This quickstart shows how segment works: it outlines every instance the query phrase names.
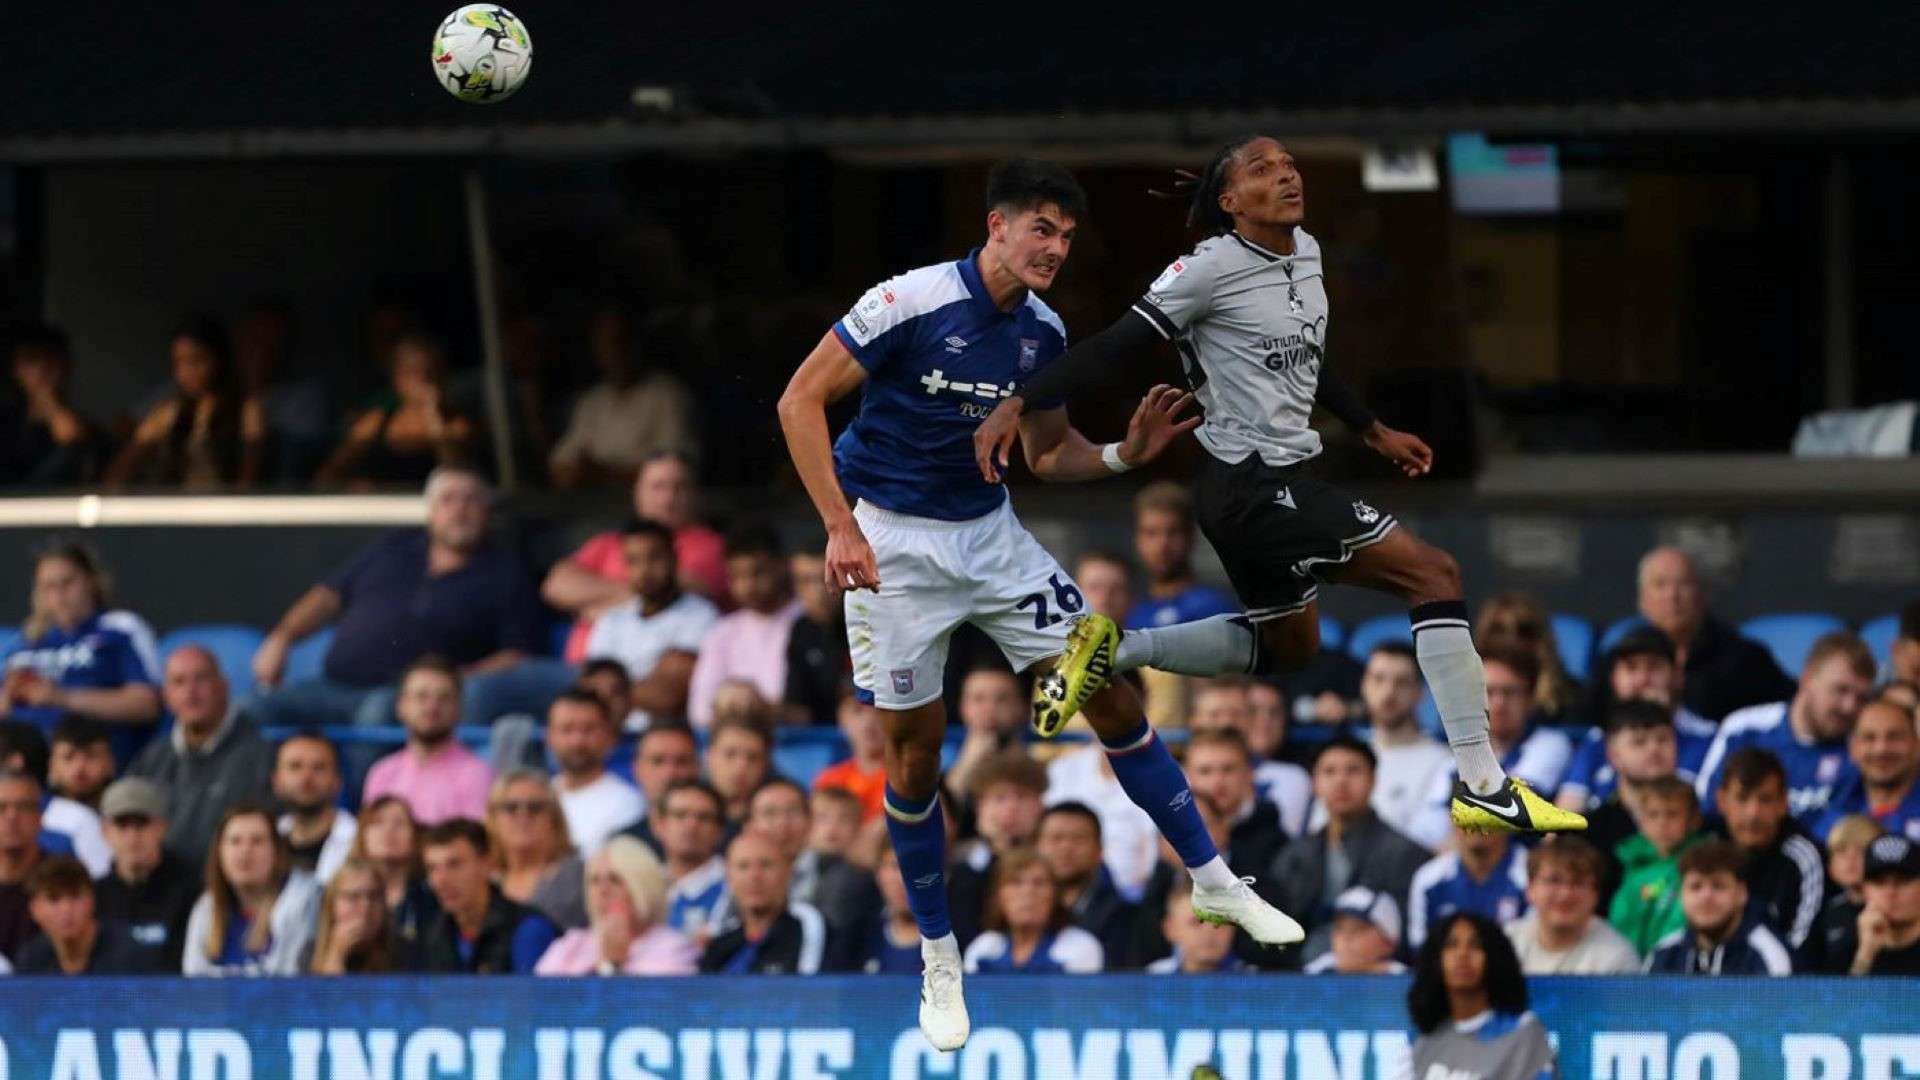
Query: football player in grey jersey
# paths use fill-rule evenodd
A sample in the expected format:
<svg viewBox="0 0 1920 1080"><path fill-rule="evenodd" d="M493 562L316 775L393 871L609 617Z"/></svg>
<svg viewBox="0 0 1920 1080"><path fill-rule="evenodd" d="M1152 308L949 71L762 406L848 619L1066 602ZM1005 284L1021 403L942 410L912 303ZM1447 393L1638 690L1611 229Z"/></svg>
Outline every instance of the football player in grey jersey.
<svg viewBox="0 0 1920 1080"><path fill-rule="evenodd" d="M1411 478L1430 471L1433 452L1419 437L1383 425L1327 365L1328 310L1319 244L1304 228L1304 184L1292 156L1278 140L1258 135L1223 146L1203 173L1191 178L1190 224L1208 235L1193 252L1171 263L1127 314L1036 374L996 408L975 434L976 460L988 482L998 482L1027 400L1053 401L1097 377L1114 359L1162 338L1173 342L1206 416L1196 435L1209 455L1195 486L1199 523L1224 564L1247 613L1123 633L1110 618L1082 615L1055 670L1035 684L1034 727L1051 737L1117 672L1148 666L1181 674L1280 673L1303 667L1319 651L1318 581L1352 584L1388 592L1408 604L1416 653L1438 706L1458 768L1451 814L1461 828L1528 832L1585 829L1586 821L1508 778L1489 741L1484 673L1472 640L1458 564L1385 513L1312 475L1305 466L1322 448L1308 421L1315 403L1324 405Z"/></svg>

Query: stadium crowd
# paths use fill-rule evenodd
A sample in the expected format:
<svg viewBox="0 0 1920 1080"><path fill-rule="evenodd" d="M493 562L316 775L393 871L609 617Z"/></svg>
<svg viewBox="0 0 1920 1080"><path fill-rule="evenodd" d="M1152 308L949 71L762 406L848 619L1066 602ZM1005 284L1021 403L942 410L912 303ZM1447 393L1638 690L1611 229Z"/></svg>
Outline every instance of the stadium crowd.
<svg viewBox="0 0 1920 1080"><path fill-rule="evenodd" d="M105 569L83 545L54 544L34 558L31 608L0 685L0 956L14 973L344 974L399 971L574 975L919 971L919 936L880 820L885 731L880 714L852 691L840 605L813 553L786 553L773 530L746 522L721 535L700 522L685 458L653 451L636 467L632 521L589 541L539 579L490 539L491 494L482 476L443 462L425 469L426 524L383 537L297 599L251 657L252 694L237 696L213 651L188 643L161 657L139 613L114 607ZM1603 640L1584 687L1565 669L1548 614L1524 594L1495 595L1477 617L1494 745L1508 771L1590 817L1589 831L1536 843L1454 830L1448 812L1452 758L1421 721L1421 671L1409 646L1387 639L1356 658L1332 649L1284 682L1141 674L1152 718L1178 744L1196 802L1223 855L1310 930L1304 945L1272 952L1194 918L1177 858L1123 792L1097 743L1027 739L1027 686L980 640L957 634L952 653L949 889L969 971L1400 973L1430 936L1466 913L1500 925L1528 974L1920 974L1920 601L1906 607L1885 660L1847 631L1820 637L1795 675L1715 616L1688 556L1662 547L1641 560L1635 625ZM1074 568L1091 606L1131 626L1166 624L1233 609L1231 598L1195 580L1191 503L1178 485L1150 484L1136 500L1134 558L1090 552ZM784 731L838 728L847 757L811 776L781 776L774 765ZM318 675L290 676L294 650L331 632ZM373 761L352 732L403 730L404 744ZM560 656L547 656L549 608L575 621Z"/></svg>

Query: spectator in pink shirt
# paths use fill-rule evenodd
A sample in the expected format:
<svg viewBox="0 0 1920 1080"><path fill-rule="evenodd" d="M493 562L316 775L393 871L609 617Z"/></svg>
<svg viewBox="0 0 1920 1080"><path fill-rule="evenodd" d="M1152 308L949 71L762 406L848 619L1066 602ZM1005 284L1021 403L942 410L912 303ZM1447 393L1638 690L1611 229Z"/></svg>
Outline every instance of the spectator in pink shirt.
<svg viewBox="0 0 1920 1080"><path fill-rule="evenodd" d="M402 676L396 710L407 731L406 746L376 763L368 773L361 798L368 804L389 793L405 801L421 826L429 826L455 818L484 819L492 774L486 763L459 743L454 732L460 717L461 689L459 672L445 661L428 656L412 663Z"/></svg>
<svg viewBox="0 0 1920 1080"><path fill-rule="evenodd" d="M788 704L788 648L793 629L804 608L794 596L789 569L772 528L762 525L737 526L727 537L727 569L730 588L740 607L714 624L702 638L688 691L688 715L694 727L706 730L714 720L714 696L722 684L731 681L749 682L764 700L774 703L778 723L810 724L812 715L802 706Z"/></svg>
<svg viewBox="0 0 1920 1080"><path fill-rule="evenodd" d="M690 463L678 454L661 452L645 460L635 481L632 494L635 514L642 519L657 522L673 530L675 556L682 590L704 597L724 609L731 606L724 544L720 534L698 522L695 516L696 485ZM565 660L576 665L586 658L587 639L594 623L603 612L635 599L620 529L595 534L569 557L555 564L542 584L540 593L549 605L575 616L576 623L566 645Z"/></svg>
<svg viewBox="0 0 1920 1080"><path fill-rule="evenodd" d="M535 975L569 976L588 975L684 975L696 972L699 951L692 941L662 922L667 906L666 873L648 846L630 837L616 837L588 861L584 877L589 926L565 933L548 948L534 968Z"/></svg>

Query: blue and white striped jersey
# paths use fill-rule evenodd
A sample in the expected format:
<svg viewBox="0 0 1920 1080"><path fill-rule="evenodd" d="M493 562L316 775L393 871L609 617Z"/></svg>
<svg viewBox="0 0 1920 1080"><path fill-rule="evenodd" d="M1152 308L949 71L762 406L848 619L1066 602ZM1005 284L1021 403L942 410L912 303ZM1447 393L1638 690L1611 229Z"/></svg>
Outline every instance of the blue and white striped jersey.
<svg viewBox="0 0 1920 1080"><path fill-rule="evenodd" d="M896 513L952 521L973 520L998 508L1007 496L1003 485L985 483L975 462L972 439L980 422L1024 380L1065 351L1065 330L1061 319L1037 297L1030 294L1010 311L1002 311L993 301L980 276L976 250L963 259L920 268L875 285L832 330L868 374L857 415L835 444L836 473L846 493ZM1061 402L1029 402L1033 409L1056 408Z"/></svg>

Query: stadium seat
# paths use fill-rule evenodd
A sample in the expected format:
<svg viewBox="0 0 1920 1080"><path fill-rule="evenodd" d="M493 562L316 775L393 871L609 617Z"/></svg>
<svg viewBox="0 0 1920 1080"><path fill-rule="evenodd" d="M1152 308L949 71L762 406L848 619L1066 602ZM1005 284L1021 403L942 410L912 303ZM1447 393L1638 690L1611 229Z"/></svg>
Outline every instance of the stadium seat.
<svg viewBox="0 0 1920 1080"><path fill-rule="evenodd" d="M288 684L319 678L322 674L323 661L335 633L331 626L322 629L293 646L289 652L283 683Z"/></svg>
<svg viewBox="0 0 1920 1080"><path fill-rule="evenodd" d="M163 661L181 646L191 644L201 645L212 653L229 684L231 698L237 701L251 695L254 685L252 659L264 638L263 632L252 626L241 624L198 624L175 629L161 638L158 647Z"/></svg>
<svg viewBox="0 0 1920 1080"><path fill-rule="evenodd" d="M1343 625L1337 620L1323 613L1320 617L1320 633L1321 645L1323 649L1338 651L1344 646L1346 634Z"/></svg>
<svg viewBox="0 0 1920 1080"><path fill-rule="evenodd" d="M1374 617L1356 624L1347 640L1347 650L1354 659L1364 663L1374 648L1381 644L1394 641L1412 643L1411 628L1406 614L1393 614Z"/></svg>
<svg viewBox="0 0 1920 1080"><path fill-rule="evenodd" d="M1591 623L1582 617L1566 614L1552 614L1550 621L1563 666L1572 678L1585 681L1593 650L1594 633Z"/></svg>
<svg viewBox="0 0 1920 1080"><path fill-rule="evenodd" d="M1898 635L1899 621L1898 615L1890 614L1872 620L1863 625L1860 631L1860 635L1870 648L1877 663L1884 671L1889 665L1893 643Z"/></svg>
<svg viewBox="0 0 1920 1080"><path fill-rule="evenodd" d="M21 631L16 627L0 627L0 657L10 653L20 643L23 638Z"/></svg>
<svg viewBox="0 0 1920 1080"><path fill-rule="evenodd" d="M1645 625L1646 621L1642 616L1635 614L1618 620L1608 626L1602 635L1592 657L1597 659L1608 651L1626 634Z"/></svg>
<svg viewBox="0 0 1920 1080"><path fill-rule="evenodd" d="M1798 678L1815 641L1825 634L1849 629L1840 619L1825 613L1779 613L1753 617L1740 624L1739 632L1767 647L1788 675Z"/></svg>

